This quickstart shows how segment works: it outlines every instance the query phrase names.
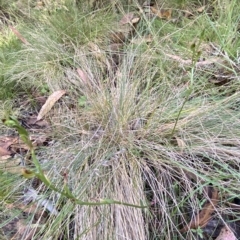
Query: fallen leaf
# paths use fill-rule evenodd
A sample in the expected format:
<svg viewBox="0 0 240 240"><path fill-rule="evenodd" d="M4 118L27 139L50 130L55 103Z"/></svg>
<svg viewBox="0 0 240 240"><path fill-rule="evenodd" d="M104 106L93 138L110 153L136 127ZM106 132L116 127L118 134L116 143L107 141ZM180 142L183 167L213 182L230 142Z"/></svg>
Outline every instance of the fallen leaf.
<svg viewBox="0 0 240 240"><path fill-rule="evenodd" d="M42 107L37 117L37 121L41 120L51 109L56 102L67 92L63 90L58 90L60 91L56 91L50 95L45 103Z"/></svg>
<svg viewBox="0 0 240 240"><path fill-rule="evenodd" d="M18 136L14 136L12 137L0 137L0 154L1 160L9 159L10 155L15 153L19 151L20 150L30 150L28 145L23 142ZM47 136L43 134L32 134L30 135L30 139L32 142L34 147L41 145L45 142L47 141ZM44 120L40 120L39 123L42 124L40 123Z"/></svg>
<svg viewBox="0 0 240 240"><path fill-rule="evenodd" d="M150 7L150 8L152 12L153 13L161 19L167 19L167 20L171 19L172 13L172 9L161 9L159 10L153 7Z"/></svg>
<svg viewBox="0 0 240 240"><path fill-rule="evenodd" d="M37 118L37 116L31 116L26 122L27 125L36 125L40 127L46 127L50 124L45 120L42 120L44 119L38 121Z"/></svg>
<svg viewBox="0 0 240 240"><path fill-rule="evenodd" d="M206 225L212 217L212 213L213 213L218 202L218 192L217 188L211 187L209 185L208 190L208 195L210 199L207 203L205 203L202 209L197 215L198 216L193 216L193 217L190 222L181 229L180 232L186 232L190 229L197 229L197 228L206 226Z"/></svg>
<svg viewBox="0 0 240 240"><path fill-rule="evenodd" d="M201 6L203 7L199 7L197 10L197 12L201 13L205 10L206 6Z"/></svg>
<svg viewBox="0 0 240 240"><path fill-rule="evenodd" d="M8 155L12 154L11 153L10 151L0 146L0 157Z"/></svg>
<svg viewBox="0 0 240 240"><path fill-rule="evenodd" d="M5 155L0 157L0 162L3 161L4 161L11 158L11 155Z"/></svg>
<svg viewBox="0 0 240 240"><path fill-rule="evenodd" d="M219 57L211 57L213 58L209 58L209 59L196 62L195 66L198 67L199 67L212 64L215 63L223 64L221 63L223 63L223 59ZM176 55L169 54L165 53L166 56L184 65L191 65L193 61L189 59L189 60L182 59L182 58Z"/></svg>
<svg viewBox="0 0 240 240"><path fill-rule="evenodd" d="M8 149L14 142L18 141L18 137L7 137L4 136L0 137L0 157L7 156L11 155L11 151L8 150Z"/></svg>
<svg viewBox="0 0 240 240"><path fill-rule="evenodd" d="M79 68L77 68L77 72L82 81L86 84L90 83L89 82L89 80L87 74Z"/></svg>
<svg viewBox="0 0 240 240"><path fill-rule="evenodd" d="M41 134L36 134L34 135L30 135L30 139L32 142L33 146L37 146L41 145L45 142L47 141L47 136L44 134L39 135Z"/></svg>
<svg viewBox="0 0 240 240"><path fill-rule="evenodd" d="M139 22L140 20L140 18L138 17L136 17L132 19L131 22L133 24L135 24Z"/></svg>
<svg viewBox="0 0 240 240"><path fill-rule="evenodd" d="M178 145L180 149L180 150L181 155L186 147L186 144L181 138L175 137Z"/></svg>
<svg viewBox="0 0 240 240"><path fill-rule="evenodd" d="M234 234L229 227L225 226L221 229L220 235L219 233L218 237L214 240L237 240L236 236Z"/></svg>
<svg viewBox="0 0 240 240"><path fill-rule="evenodd" d="M19 138L17 137L11 137L4 136L0 137L0 146L6 149L11 146L14 142L17 142Z"/></svg>
<svg viewBox="0 0 240 240"><path fill-rule="evenodd" d="M184 17L189 18L194 16L194 14L189 11L185 10L184 13Z"/></svg>
<svg viewBox="0 0 240 240"><path fill-rule="evenodd" d="M92 42L88 43L88 45L93 54L96 58L97 60L103 64L108 67L110 66L110 63L109 63L105 53L106 52L102 51L98 45Z"/></svg>
<svg viewBox="0 0 240 240"><path fill-rule="evenodd" d="M122 18L119 23L120 27L118 30L110 35L110 42L118 44L119 43L123 43L128 40L132 36L135 31L135 28L139 21L140 21L140 17L136 16L137 15L133 12L131 12L126 14L122 17Z"/></svg>
<svg viewBox="0 0 240 240"><path fill-rule="evenodd" d="M124 25L128 23L132 23L132 21L134 18L134 13L132 12L125 14L122 18L119 23L121 24L119 25Z"/></svg>
<svg viewBox="0 0 240 240"><path fill-rule="evenodd" d="M45 6L44 2L40 1L37 1L36 6L37 9L41 9Z"/></svg>
<svg viewBox="0 0 240 240"><path fill-rule="evenodd" d="M11 25L10 28L12 31L17 37L19 39L25 44L29 44L25 38L19 33L20 32L13 27Z"/></svg>

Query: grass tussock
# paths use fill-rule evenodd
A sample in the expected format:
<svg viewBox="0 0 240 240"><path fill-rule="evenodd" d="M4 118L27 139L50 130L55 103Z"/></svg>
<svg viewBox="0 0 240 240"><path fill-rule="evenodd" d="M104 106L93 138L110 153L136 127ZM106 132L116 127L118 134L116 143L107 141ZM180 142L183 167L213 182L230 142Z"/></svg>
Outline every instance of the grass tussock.
<svg viewBox="0 0 240 240"><path fill-rule="evenodd" d="M17 216L25 222L15 232L20 240L30 236L34 239L174 239L205 239L207 233L202 226L185 232L181 231L211 198L207 190L211 188L218 190L218 204L214 206L213 219L224 225L230 220L238 222L238 212L232 213L229 204L239 196L239 150L240 146L238 56L238 9L237 1L206 3L206 12L197 15L193 19L184 17L182 9L193 9L202 6L188 1L172 1L167 4L174 7L175 13L179 18L175 21L153 18L149 19L147 14L142 17L133 36L118 47L112 43L110 37L118 24L117 20L127 9L125 3L118 2L117 10L110 4L96 10L86 5L84 9L75 3L62 3L61 7L53 11L48 2L41 10L30 7L34 22L25 24L23 20L25 16L19 16L15 26L29 44L24 44L5 26L2 31L3 35L0 40L1 56L0 84L5 95L1 93L2 105L0 112L3 119L7 114L14 114L20 119L40 110L35 95L45 96L56 90L63 89L68 92L47 115L50 131L48 144L37 149L37 155L46 174L57 187L62 188L66 181L73 194L82 201L98 202L102 199L111 199L138 205L142 204L148 206L145 210L120 205L80 206L68 199L46 188L41 182L35 183L36 179L24 180L18 174L2 170L1 178L5 184L0 189L2 212L0 222L5 235L12 236L7 230L8 223L16 221ZM38 199L44 199L57 210L58 214L43 210L42 205L43 200ZM25 200L30 188L34 189L40 197L32 201ZM1 131L5 134L13 134L12 130L1 125ZM205 60L212 58L219 60L211 64L205 64ZM30 160L26 156L25 164L32 167ZM32 104L26 104L26 96L30 97ZM148 43L145 39L150 35L152 40ZM191 61L186 65L186 59ZM135 7L140 6L132 2Z"/></svg>

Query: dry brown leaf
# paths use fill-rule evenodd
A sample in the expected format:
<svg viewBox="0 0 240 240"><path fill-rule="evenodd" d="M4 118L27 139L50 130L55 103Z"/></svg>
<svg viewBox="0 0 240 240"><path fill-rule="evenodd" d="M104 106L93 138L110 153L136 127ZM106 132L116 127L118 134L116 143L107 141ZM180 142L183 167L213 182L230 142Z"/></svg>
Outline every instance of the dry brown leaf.
<svg viewBox="0 0 240 240"><path fill-rule="evenodd" d="M197 215L198 216L193 216L193 217L189 223L180 230L180 232L186 232L190 229L197 229L198 227L202 227L206 226L206 225L212 217L212 213L213 213L218 202L218 191L216 188L212 187L208 187L208 195L210 199L210 201L204 204L203 208L202 209Z"/></svg>
<svg viewBox="0 0 240 240"><path fill-rule="evenodd" d="M36 121L35 124L36 125L40 127L48 127L49 125L49 123L45 120L39 120L41 121Z"/></svg>
<svg viewBox="0 0 240 240"><path fill-rule="evenodd" d="M170 20L172 15L172 9L161 9L159 10L153 7L150 7L150 8L152 12L153 13L157 16L162 19L165 19Z"/></svg>
<svg viewBox="0 0 240 240"><path fill-rule="evenodd" d="M195 15L191 12L186 10L184 12L184 17L189 18L194 16Z"/></svg>
<svg viewBox="0 0 240 240"><path fill-rule="evenodd" d="M131 39L135 32L135 28L139 21L140 21L140 17L136 16L135 13L131 12L123 16L119 23L119 27L118 30L112 33L109 38L111 43L117 43L115 44L122 43L123 43L129 40L130 37Z"/></svg>
<svg viewBox="0 0 240 240"><path fill-rule="evenodd" d="M0 157L6 156L11 154L12 153L8 150L0 146Z"/></svg>
<svg viewBox="0 0 240 240"><path fill-rule="evenodd" d="M11 155L11 151L7 149L13 144L13 143L18 141L18 137L7 137L4 136L0 137L0 157L7 156Z"/></svg>
<svg viewBox="0 0 240 240"><path fill-rule="evenodd" d="M131 22L133 24L135 24L139 22L140 20L140 18L138 17L136 17L132 19Z"/></svg>
<svg viewBox="0 0 240 240"><path fill-rule="evenodd" d="M41 9L45 6L44 2L40 1L37 1L36 6L37 9Z"/></svg>
<svg viewBox="0 0 240 240"><path fill-rule="evenodd" d="M203 7L199 7L197 10L197 12L201 13L205 10L206 6L201 6Z"/></svg>
<svg viewBox="0 0 240 240"><path fill-rule="evenodd" d="M0 163L2 161L6 161L6 160L11 158L11 155L5 155L0 157Z"/></svg>
<svg viewBox="0 0 240 240"><path fill-rule="evenodd" d="M196 67L199 67L212 64L215 63L221 63L219 64L223 63L223 59L219 57L212 57L212 58L205 60L196 62ZM192 60L187 60L183 59L180 57L176 55L168 54L166 53L165 55L174 60L184 65L190 65L192 64Z"/></svg>
<svg viewBox="0 0 240 240"><path fill-rule="evenodd" d="M89 41L88 46L92 52L94 52L97 58L102 58L103 51L101 51L100 47L96 44L94 42L90 42Z"/></svg>
<svg viewBox="0 0 240 240"><path fill-rule="evenodd" d="M82 81L86 84L90 83L89 82L89 80L87 74L79 68L77 68L77 72Z"/></svg>
<svg viewBox="0 0 240 240"><path fill-rule="evenodd" d="M31 134L30 136L30 140L31 140L34 147L42 145L47 140L47 136L43 134L39 135L41 134ZM25 150L29 150L29 146L24 143L20 138L18 143L14 143L11 145L11 149L15 149L15 151L20 149Z"/></svg>
<svg viewBox="0 0 240 240"><path fill-rule="evenodd" d="M236 236L234 234L229 227L225 226L221 229L221 231L217 238L215 239L218 240L237 240Z"/></svg>
<svg viewBox="0 0 240 240"><path fill-rule="evenodd" d="M19 137L1 137L0 140L0 159L3 160L9 159L9 156L14 153L18 152L20 150L30 150L28 145L23 142ZM30 137L34 147L41 145L47 140L47 136L42 134L31 134ZM6 148L10 148L9 150ZM40 122L41 123L42 119Z"/></svg>
<svg viewBox="0 0 240 240"><path fill-rule="evenodd" d="M181 138L175 137L178 145L180 149L180 150L181 155L186 147L186 144Z"/></svg>
<svg viewBox="0 0 240 240"><path fill-rule="evenodd" d="M50 95L45 103L42 107L37 117L37 121L41 120L51 109L56 102L67 92L64 90L58 90L60 91L56 91Z"/></svg>
<svg viewBox="0 0 240 240"><path fill-rule="evenodd" d="M17 142L19 138L17 137L11 137L4 136L0 137L0 146L6 149L11 146L14 142Z"/></svg>
<svg viewBox="0 0 240 240"><path fill-rule="evenodd" d="M30 135L30 139L32 142L34 147L35 146L39 146L43 144L43 143L47 141L47 136L43 134L40 135L39 133L38 135L36 134L34 135Z"/></svg>
<svg viewBox="0 0 240 240"><path fill-rule="evenodd" d="M31 116L26 122L27 125L36 125L40 127L45 127L49 126L49 123L45 120L42 119L42 120L37 121L37 116Z"/></svg>
<svg viewBox="0 0 240 240"><path fill-rule="evenodd" d="M108 69L110 69L110 64L105 54L105 51L102 51L97 44L96 44L92 42L88 43L88 45L93 54L100 63L106 66L107 66Z"/></svg>
<svg viewBox="0 0 240 240"><path fill-rule="evenodd" d="M10 26L10 28L12 31L17 37L19 39L25 44L29 44L27 40L18 32L19 31L14 28L15 27Z"/></svg>
<svg viewBox="0 0 240 240"><path fill-rule="evenodd" d="M132 21L134 18L134 13L132 12L125 14L122 18L119 23L121 24L119 25L124 25L128 23L132 23Z"/></svg>

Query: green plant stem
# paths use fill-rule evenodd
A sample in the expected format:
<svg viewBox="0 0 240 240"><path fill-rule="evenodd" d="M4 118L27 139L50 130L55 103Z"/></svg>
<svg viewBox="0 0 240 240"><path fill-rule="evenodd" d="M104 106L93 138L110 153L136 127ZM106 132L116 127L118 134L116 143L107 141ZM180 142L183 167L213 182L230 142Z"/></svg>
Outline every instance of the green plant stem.
<svg viewBox="0 0 240 240"><path fill-rule="evenodd" d="M192 91L190 89L189 92L186 97L178 113L177 118L175 122L174 126L170 135L170 138L172 138L175 132L176 128L178 122L182 111L186 103L187 102Z"/></svg>
<svg viewBox="0 0 240 240"><path fill-rule="evenodd" d="M191 76L190 79L190 86L188 90L187 95L184 100L180 109L178 113L177 118L175 122L174 126L170 135L171 139L172 138L175 132L176 128L178 122L182 111L185 105L189 99L190 96L193 90L194 75L197 61L199 56L200 56L200 53L195 50L198 49L200 45L201 41L200 40L196 47L195 43L194 46L192 50L193 51L192 58ZM204 31L201 34L201 38L203 37Z"/></svg>

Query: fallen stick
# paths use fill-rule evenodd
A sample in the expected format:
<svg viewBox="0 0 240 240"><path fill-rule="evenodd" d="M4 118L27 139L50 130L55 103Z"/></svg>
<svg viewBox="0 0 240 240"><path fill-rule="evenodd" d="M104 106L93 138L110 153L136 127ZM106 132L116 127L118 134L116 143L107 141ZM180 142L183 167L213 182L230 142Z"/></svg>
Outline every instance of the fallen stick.
<svg viewBox="0 0 240 240"><path fill-rule="evenodd" d="M223 63L223 60L220 58L212 58L210 59L196 62L195 65L197 67L208 65L215 63ZM185 60L180 57L176 55L168 54L164 54L167 56L172 59L181 63L182 64L186 65L190 65L194 62L191 60Z"/></svg>

